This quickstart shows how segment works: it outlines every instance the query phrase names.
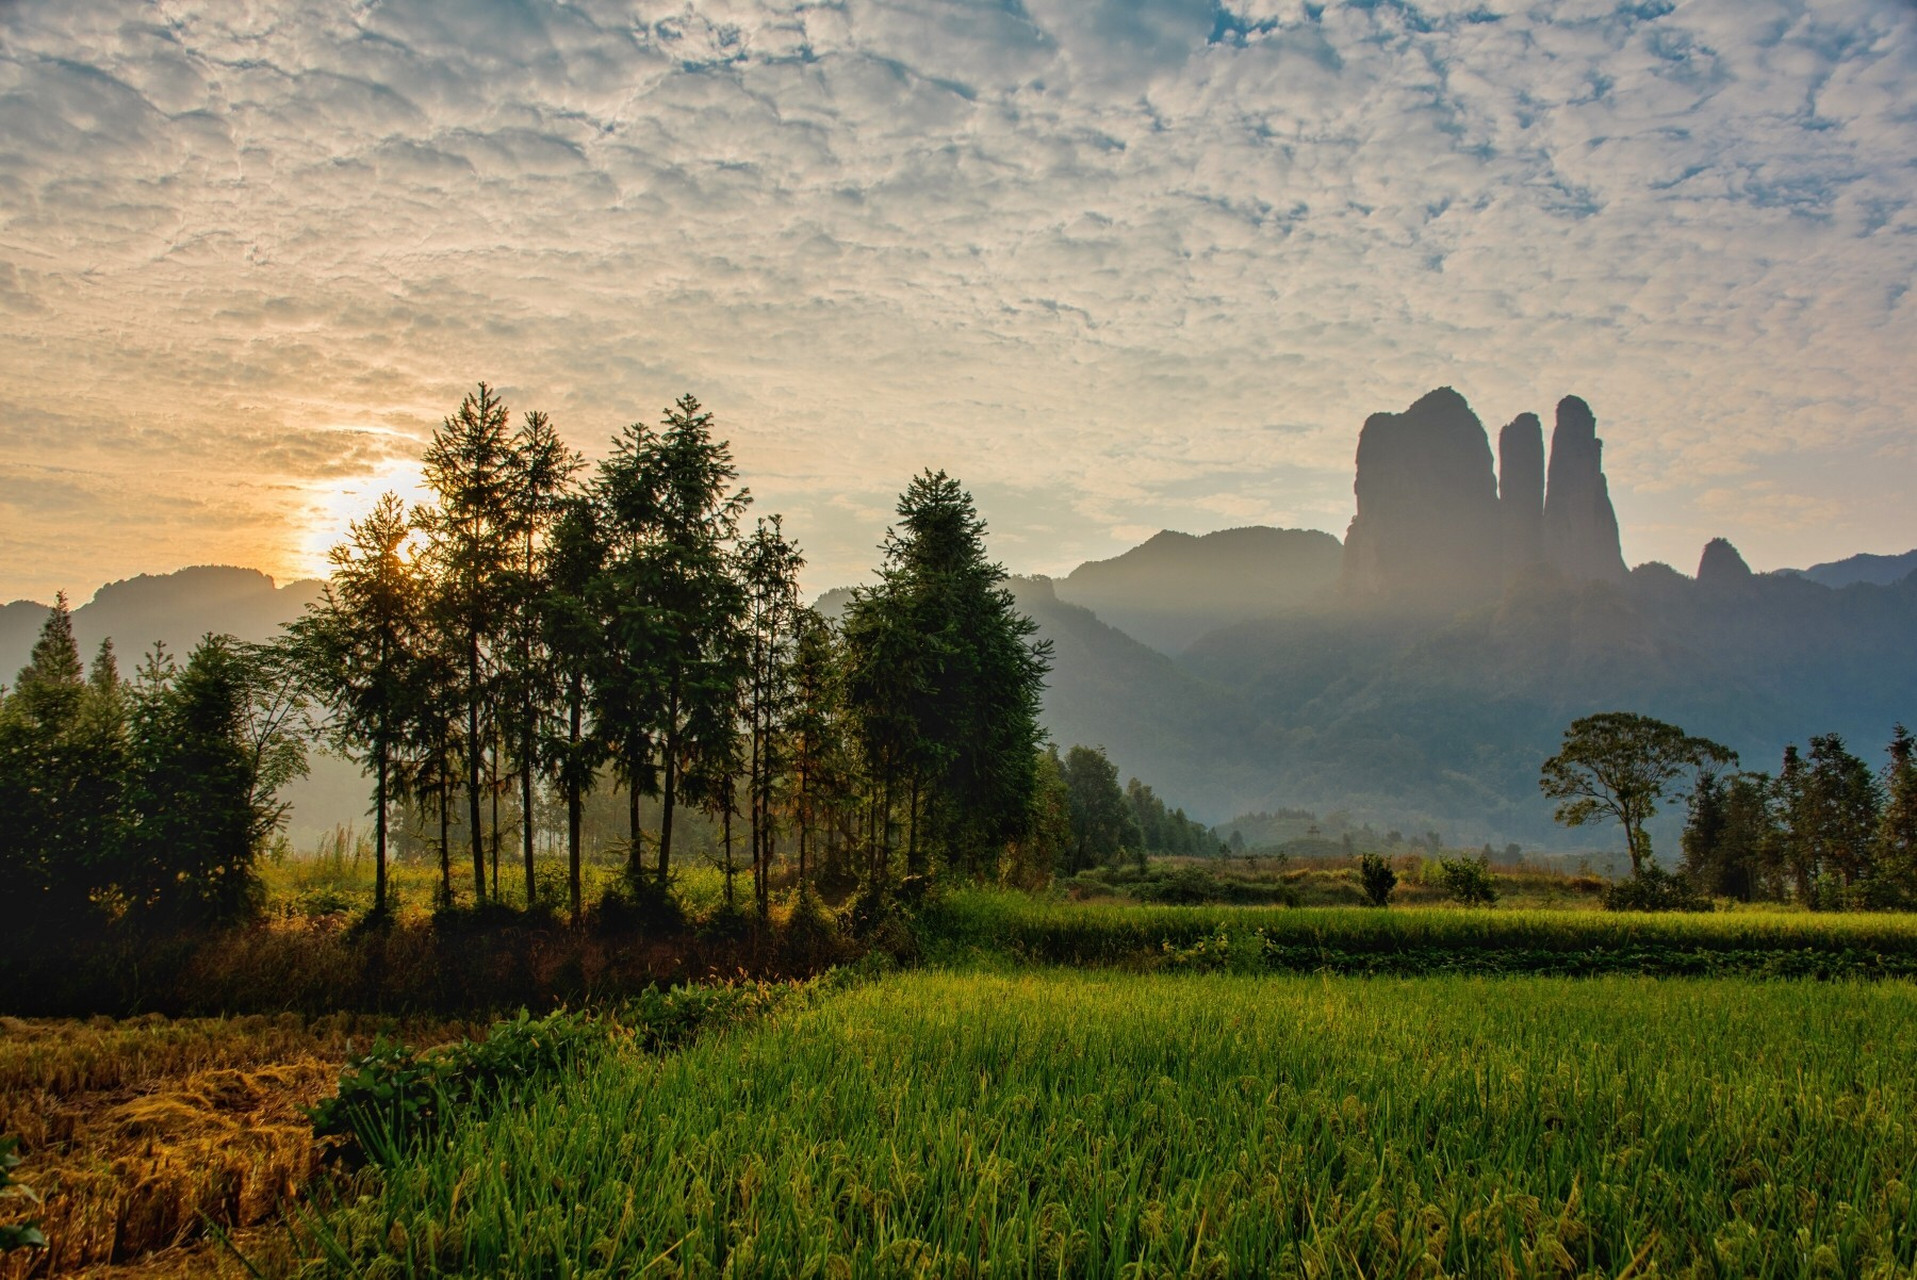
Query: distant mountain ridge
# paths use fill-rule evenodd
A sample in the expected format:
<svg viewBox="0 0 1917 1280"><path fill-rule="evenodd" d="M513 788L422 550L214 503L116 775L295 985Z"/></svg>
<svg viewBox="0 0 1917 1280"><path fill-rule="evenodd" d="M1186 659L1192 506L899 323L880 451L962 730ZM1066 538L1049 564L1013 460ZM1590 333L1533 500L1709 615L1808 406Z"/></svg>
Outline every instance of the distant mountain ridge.
<svg viewBox="0 0 1917 1280"><path fill-rule="evenodd" d="M316 580L299 580L281 587L259 570L228 566L193 566L165 575L144 575L103 585L87 603L72 608L75 638L88 661L101 640L111 636L124 674L129 674L139 659L157 640L181 658L210 630L253 642L268 639L318 597L323 584ZM9 683L27 661L50 604L23 600L0 606L0 680Z"/></svg>
<svg viewBox="0 0 1917 1280"><path fill-rule="evenodd" d="M1163 653L1172 654L1211 631L1314 600L1335 584L1343 550L1338 538L1321 531L1250 526L1196 536L1168 529L1115 558L1085 563L1053 584L1057 600L1092 610L1099 618Z"/></svg>
<svg viewBox="0 0 1917 1280"><path fill-rule="evenodd" d="M1890 585L1900 581L1917 571L1917 549L1899 555L1857 554L1841 560L1814 565L1805 570L1785 570L1781 572L1806 578L1828 587L1837 588L1858 584Z"/></svg>

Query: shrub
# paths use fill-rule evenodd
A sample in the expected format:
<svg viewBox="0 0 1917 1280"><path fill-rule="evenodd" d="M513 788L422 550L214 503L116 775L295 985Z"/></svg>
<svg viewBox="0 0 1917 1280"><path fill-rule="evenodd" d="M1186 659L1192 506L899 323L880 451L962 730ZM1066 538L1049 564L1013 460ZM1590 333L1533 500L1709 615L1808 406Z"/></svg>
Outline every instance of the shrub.
<svg viewBox="0 0 1917 1280"><path fill-rule="evenodd" d="M440 1128L454 1110L477 1103L516 1100L531 1086L549 1079L563 1067L579 1064L608 1043L607 1026L581 1014L560 1012L535 1020L522 1011L517 1019L495 1023L485 1041L464 1041L422 1053L381 1037L368 1054L348 1060L336 1096L322 1101L310 1111L315 1137L332 1140L332 1151L354 1163L369 1160L385 1165Z"/></svg>
<svg viewBox="0 0 1917 1280"><path fill-rule="evenodd" d="M19 1139L7 1137L0 1139L0 1201L17 1198L23 1198L37 1203L39 1198L30 1188L14 1180L10 1172L22 1162L15 1150ZM16 1249L45 1247L46 1239L31 1221L10 1225L0 1225L0 1252Z"/></svg>
<svg viewBox="0 0 1917 1280"><path fill-rule="evenodd" d="M1365 853L1359 858L1359 873L1361 886L1367 899L1373 906L1384 907L1397 883L1397 877L1388 860L1376 853Z"/></svg>
<svg viewBox="0 0 1917 1280"><path fill-rule="evenodd" d="M1712 900L1696 888L1688 878L1667 872L1654 863L1646 862L1637 876L1615 883L1604 894L1604 907L1611 911L1667 912L1710 912L1714 907Z"/></svg>
<svg viewBox="0 0 1917 1280"><path fill-rule="evenodd" d="M1465 905L1491 905L1498 897L1488 860L1481 857L1477 859L1461 858L1439 858L1440 882L1448 897Z"/></svg>

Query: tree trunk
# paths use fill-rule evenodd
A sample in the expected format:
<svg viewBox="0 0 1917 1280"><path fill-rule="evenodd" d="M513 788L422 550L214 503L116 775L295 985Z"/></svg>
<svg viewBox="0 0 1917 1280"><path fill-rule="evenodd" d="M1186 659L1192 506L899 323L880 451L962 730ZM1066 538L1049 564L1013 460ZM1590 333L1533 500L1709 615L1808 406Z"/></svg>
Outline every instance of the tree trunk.
<svg viewBox="0 0 1917 1280"><path fill-rule="evenodd" d="M629 826L628 879L635 887L643 875L639 796L636 766L633 771L634 776L628 780L628 811Z"/></svg>
<svg viewBox="0 0 1917 1280"><path fill-rule="evenodd" d="M499 901L499 863L500 841L499 814L499 743L496 733L490 745L489 755L490 759L487 774L487 788L491 820L488 842L491 857L492 891L494 900Z"/></svg>
<svg viewBox="0 0 1917 1280"><path fill-rule="evenodd" d="M735 868L733 858L732 805L732 797L728 795L722 810L722 837L724 857L725 889L725 901L727 912L731 913L735 906Z"/></svg>
<svg viewBox="0 0 1917 1280"><path fill-rule="evenodd" d="M480 786L482 746L479 735L479 705L478 640L475 632L470 641L468 674L469 684L466 755L470 842L474 874L476 905L484 903L486 896L485 863L482 833L482 803Z"/></svg>
<svg viewBox="0 0 1917 1280"><path fill-rule="evenodd" d="M440 766L440 784L436 789L436 798L439 822L439 847L441 874L441 897L443 906L450 908L453 903L453 891L450 864L450 822L451 790L450 781L445 774L445 761L442 755Z"/></svg>
<svg viewBox="0 0 1917 1280"><path fill-rule="evenodd" d="M569 709L569 750L565 775L568 818L568 866L570 911L572 923L577 927L582 911L581 843L581 790L577 775L577 756L582 733L582 695L577 677L574 677Z"/></svg>
<svg viewBox="0 0 1917 1280"><path fill-rule="evenodd" d="M376 817L375 916L384 918L387 908L387 876L386 871L388 804L388 748L383 732L376 754Z"/></svg>
<svg viewBox="0 0 1917 1280"><path fill-rule="evenodd" d="M536 895L534 855L533 808L534 796L531 745L533 732L529 724L523 748L526 757L521 761L520 782L522 817L522 844L527 905L529 909L535 904Z"/></svg>

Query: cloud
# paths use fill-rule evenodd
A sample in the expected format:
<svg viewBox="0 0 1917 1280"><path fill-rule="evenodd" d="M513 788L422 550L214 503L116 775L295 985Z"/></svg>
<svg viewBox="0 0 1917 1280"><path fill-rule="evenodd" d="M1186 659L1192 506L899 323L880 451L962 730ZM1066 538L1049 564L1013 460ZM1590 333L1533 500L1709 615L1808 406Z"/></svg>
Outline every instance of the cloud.
<svg viewBox="0 0 1917 1280"><path fill-rule="evenodd" d="M894 493L922 465L944 466L974 485L1014 567L1057 572L1120 549L1129 529L1258 522L1343 528L1357 424L1442 382L1460 387L1492 427L1576 390L1597 408L1630 556L1688 563L1705 536L1727 531L1759 566L1917 544L1907 502L1917 246L1917 126L1902 91L1917 68L1917 13L1889 0L1459 2L794 0L410 0L369 5L18 2L0 12L0 437L18 476L57 464L82 470L81 488L175 531L149 541L117 516L74 520L55 546L0 525L1 595L39 592L196 559L249 559L281 577L313 568L314 488L385 476L481 376L521 407L545 407L587 451L690 387L719 411L762 507L787 510L823 587L867 567ZM201 550L171 504L183 483L221 495Z"/></svg>

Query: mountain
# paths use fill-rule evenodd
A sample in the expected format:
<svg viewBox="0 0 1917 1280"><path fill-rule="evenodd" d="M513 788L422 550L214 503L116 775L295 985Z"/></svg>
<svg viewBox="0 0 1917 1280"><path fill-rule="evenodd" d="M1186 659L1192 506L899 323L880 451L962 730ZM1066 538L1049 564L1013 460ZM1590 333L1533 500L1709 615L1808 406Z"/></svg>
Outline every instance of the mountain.
<svg viewBox="0 0 1917 1280"><path fill-rule="evenodd" d="M89 660L102 639L112 637L123 673L127 675L156 640L180 659L210 630L253 642L269 638L319 596L322 583L303 579L278 588L271 577L256 570L224 566L195 566L164 575L144 575L103 585L90 601L72 611L74 631L84 659ZM0 608L0 679L9 683L26 661L47 615L48 604L17 600Z"/></svg>
<svg viewBox="0 0 1917 1280"><path fill-rule="evenodd" d="M1804 570L1787 570L1782 572L1804 577L1828 587L1838 588L1860 583L1888 585L1898 582L1917 570L1917 549L1900 555L1859 554L1840 560L1816 565Z"/></svg>
<svg viewBox="0 0 1917 1280"><path fill-rule="evenodd" d="M1193 813L1216 822L1246 811L1304 807L1413 830L1437 828L1459 843L1512 840L1557 849L1612 843L1610 831L1558 829L1537 786L1537 770L1573 717L1618 708L1651 714L1731 745L1749 768L1774 769L1786 743L1833 731L1875 764L1895 722L1917 723L1917 667L1907 657L1917 633L1917 577L1831 587L1806 574L1755 575L1727 540L1704 547L1695 578L1658 563L1625 572L1591 407L1574 396L1560 401L1545 492L1541 424L1527 413L1502 431L1495 488L1488 436L1461 396L1443 388L1399 414L1373 415L1360 435L1356 517L1345 542L1338 589L1215 629L1183 645L1168 664L1143 663L1093 622L1064 612L1068 594L1019 596L1059 649L1045 719L1057 740L1104 744L1122 771L1149 779ZM1669 850L1673 815L1659 831ZM1194 609L1190 628L1211 620Z"/></svg>
<svg viewBox="0 0 1917 1280"><path fill-rule="evenodd" d="M1336 581L1342 552L1337 538L1319 531L1253 526L1196 536L1168 530L1115 558L1085 563L1052 584L1058 601L1091 610L1104 621L1163 653L1174 654L1203 634L1234 623L1266 615L1320 595Z"/></svg>

